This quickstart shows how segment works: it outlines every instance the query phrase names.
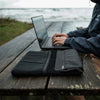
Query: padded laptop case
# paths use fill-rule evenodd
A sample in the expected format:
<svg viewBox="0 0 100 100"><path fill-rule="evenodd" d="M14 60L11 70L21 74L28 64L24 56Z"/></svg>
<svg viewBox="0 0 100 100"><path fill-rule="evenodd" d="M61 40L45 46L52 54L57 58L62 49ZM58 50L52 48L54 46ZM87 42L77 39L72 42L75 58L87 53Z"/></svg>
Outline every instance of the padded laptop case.
<svg viewBox="0 0 100 100"><path fill-rule="evenodd" d="M31 51L26 54L17 65L13 68L12 73L15 76L43 76L47 75L45 76L54 75L78 75L82 73L83 71L83 66L82 61L76 50L72 49L66 49L68 50L58 51Z"/></svg>

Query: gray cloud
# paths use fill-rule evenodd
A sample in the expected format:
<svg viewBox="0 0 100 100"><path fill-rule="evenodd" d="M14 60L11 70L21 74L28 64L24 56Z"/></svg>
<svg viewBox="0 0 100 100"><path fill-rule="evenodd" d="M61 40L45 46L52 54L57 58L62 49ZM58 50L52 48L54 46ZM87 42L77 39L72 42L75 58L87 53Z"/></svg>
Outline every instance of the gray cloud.
<svg viewBox="0 0 100 100"><path fill-rule="evenodd" d="M60 8L64 7L62 8L69 7L91 7L93 6L89 6L89 1L87 0L0 0L0 8L34 8L32 7L36 8L36 7L40 8L38 7L43 8L48 8L48 7L50 8L59 7L57 8L62 7ZM76 2L73 1L77 1L78 2ZM75 2L74 3L73 3L71 2Z"/></svg>
<svg viewBox="0 0 100 100"><path fill-rule="evenodd" d="M13 4L21 0L0 0L0 8L9 8L13 7Z"/></svg>

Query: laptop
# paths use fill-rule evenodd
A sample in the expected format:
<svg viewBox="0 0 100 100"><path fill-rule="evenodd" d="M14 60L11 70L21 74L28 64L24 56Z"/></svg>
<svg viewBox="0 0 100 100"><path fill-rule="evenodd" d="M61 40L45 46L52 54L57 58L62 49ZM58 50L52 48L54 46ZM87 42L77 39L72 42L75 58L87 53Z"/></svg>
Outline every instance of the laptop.
<svg viewBox="0 0 100 100"><path fill-rule="evenodd" d="M52 37L49 37L47 33L47 31L44 20L43 16L42 15L40 16L33 17L31 18L34 28L35 32L39 45L41 49L63 49L61 50L66 49L70 48L71 47L65 46L64 46L60 44L53 45L52 42Z"/></svg>

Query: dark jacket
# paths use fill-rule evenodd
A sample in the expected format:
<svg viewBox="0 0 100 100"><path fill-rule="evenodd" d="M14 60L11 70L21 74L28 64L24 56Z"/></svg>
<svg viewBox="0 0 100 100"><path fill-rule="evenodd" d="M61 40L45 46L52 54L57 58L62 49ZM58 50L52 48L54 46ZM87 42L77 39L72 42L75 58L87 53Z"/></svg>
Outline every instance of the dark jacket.
<svg viewBox="0 0 100 100"><path fill-rule="evenodd" d="M70 46L75 49L82 52L87 53L91 53L95 54L95 55L100 57L100 4L96 4L96 6L94 8L91 21L88 27L80 30L78 30L71 32L68 33L69 38L65 40L65 41L64 45L69 46Z"/></svg>

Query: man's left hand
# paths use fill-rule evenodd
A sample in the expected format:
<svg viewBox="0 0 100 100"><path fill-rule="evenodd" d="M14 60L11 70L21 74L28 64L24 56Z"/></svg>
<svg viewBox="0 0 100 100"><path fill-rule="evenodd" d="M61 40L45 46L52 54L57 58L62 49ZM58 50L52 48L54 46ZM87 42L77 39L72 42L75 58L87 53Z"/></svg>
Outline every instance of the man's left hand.
<svg viewBox="0 0 100 100"><path fill-rule="evenodd" d="M53 44L53 45L60 44L64 45L65 41L67 38L65 37L56 37L52 40Z"/></svg>

